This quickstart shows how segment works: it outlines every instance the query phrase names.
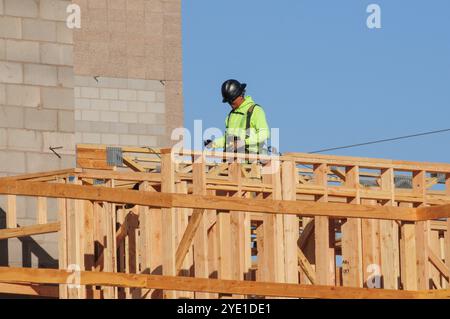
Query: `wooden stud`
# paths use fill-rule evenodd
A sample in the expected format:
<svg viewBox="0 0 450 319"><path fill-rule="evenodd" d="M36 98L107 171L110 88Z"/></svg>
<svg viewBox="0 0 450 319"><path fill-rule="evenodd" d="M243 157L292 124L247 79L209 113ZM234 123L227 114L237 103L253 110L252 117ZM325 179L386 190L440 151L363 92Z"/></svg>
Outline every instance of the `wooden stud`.
<svg viewBox="0 0 450 319"><path fill-rule="evenodd" d="M16 228L17 226L17 196L15 195L7 195L7 211L6 218L7 228Z"/></svg>
<svg viewBox="0 0 450 319"><path fill-rule="evenodd" d="M165 225L162 229L162 267L163 275L170 276L176 276L175 257L175 240L174 236L175 232L175 213L174 208L164 208L162 211L162 225ZM161 191L165 193L175 193L175 172L174 161L172 153L169 152L161 155L161 174L162 176ZM164 291L164 298L173 299L177 295L172 291Z"/></svg>
<svg viewBox="0 0 450 319"><path fill-rule="evenodd" d="M380 238L381 242L380 246L381 262L381 269L383 281L383 288L388 289L398 289L399 285L400 269L400 258L399 235L399 225L394 221L380 220ZM392 168L388 169L382 169L381 172L380 182L381 190L391 193L391 198L383 203L384 206L395 206L394 195L395 188L394 177L394 172Z"/></svg>
<svg viewBox="0 0 450 319"><path fill-rule="evenodd" d="M298 217L285 215L283 219L284 243L285 278L285 283L299 283L298 268L298 253L297 244L299 237L299 222ZM282 194L284 200L296 200L296 179L295 181L296 171L295 162L291 161L286 161L282 163Z"/></svg>
<svg viewBox="0 0 450 319"><path fill-rule="evenodd" d="M362 287L362 258L361 235L361 219L357 218L348 218L346 222L342 226L342 241L343 269L342 271L343 285L349 287ZM355 188L356 190L356 196L349 199L349 203L354 204L361 204L361 201L359 193L359 166L351 166L346 168L346 177L345 186Z"/></svg>
<svg viewBox="0 0 450 319"><path fill-rule="evenodd" d="M315 231L315 254L316 276L315 284L324 285L334 285L335 281L335 264L334 241L334 232L332 232L330 221L328 217L322 216L314 217ZM328 202L328 195L327 191L328 181L328 168L326 164L314 165L314 175L317 185L325 188L325 193L321 196L316 196L316 201L321 202Z"/></svg>
<svg viewBox="0 0 450 319"><path fill-rule="evenodd" d="M417 265L418 287L419 290L424 290L429 289L430 285L429 281L430 279L430 268L428 254L428 249L430 242L430 225L429 221L420 221L416 223L416 250ZM412 179L413 191L416 195L422 197L422 203L416 203L416 206L420 207L426 205L425 201L426 185L426 171L414 171Z"/></svg>
<svg viewBox="0 0 450 319"><path fill-rule="evenodd" d="M38 197L37 200L37 223L40 224L46 224L47 222L47 198L45 197Z"/></svg>

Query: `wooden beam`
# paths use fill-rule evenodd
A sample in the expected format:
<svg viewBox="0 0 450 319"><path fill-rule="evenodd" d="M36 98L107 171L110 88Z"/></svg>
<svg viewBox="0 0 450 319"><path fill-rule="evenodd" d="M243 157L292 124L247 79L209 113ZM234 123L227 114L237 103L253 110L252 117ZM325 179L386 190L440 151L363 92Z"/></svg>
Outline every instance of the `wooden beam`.
<svg viewBox="0 0 450 319"><path fill-rule="evenodd" d="M53 223L44 224L29 226L21 227L6 229L0 229L0 240L12 238L19 238L23 237L30 236L45 234L57 232L60 230L60 222L55 222Z"/></svg>
<svg viewBox="0 0 450 319"><path fill-rule="evenodd" d="M445 277L448 281L450 277L450 270L440 258L434 253L430 247L428 247L428 256L429 260L444 277Z"/></svg>
<svg viewBox="0 0 450 319"><path fill-rule="evenodd" d="M251 199L229 198L221 196L173 194L163 193L150 193L121 189L114 189L92 186L67 185L52 183L8 181L0 184L0 194L12 194L30 196L43 196L57 198L83 199L116 203L141 205L164 208L180 207L185 208L197 208L217 210L230 209L228 210L307 216L326 216L340 218L365 218L412 221L416 220L416 210L412 208L398 207L387 207L339 203L319 203L307 201Z"/></svg>
<svg viewBox="0 0 450 319"><path fill-rule="evenodd" d="M10 294L19 295L34 296L52 298L59 298L58 286L42 285L21 284L7 283L0 283L0 294Z"/></svg>
<svg viewBox="0 0 450 319"><path fill-rule="evenodd" d="M307 277L311 283L313 285L317 284L316 273L312 266L304 254L302 250L298 247L297 248L299 265L301 269Z"/></svg>
<svg viewBox="0 0 450 319"><path fill-rule="evenodd" d="M118 273L80 271L80 285L95 285L155 289L208 292L281 297L302 298L361 299L365 298L372 299L397 299L450 298L450 290L434 291L418 291L420 292L377 289L319 286L292 284L264 283L248 281L221 280L198 278L162 276ZM0 267L0 282L61 284L66 283L71 274L64 270Z"/></svg>

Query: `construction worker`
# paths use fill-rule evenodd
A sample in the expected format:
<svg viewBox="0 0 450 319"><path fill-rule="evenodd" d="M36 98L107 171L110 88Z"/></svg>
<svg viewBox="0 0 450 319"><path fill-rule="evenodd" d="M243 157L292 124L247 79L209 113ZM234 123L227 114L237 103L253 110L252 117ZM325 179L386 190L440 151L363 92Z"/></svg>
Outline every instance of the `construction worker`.
<svg viewBox="0 0 450 319"><path fill-rule="evenodd" d="M208 148L223 148L225 152L243 153L250 154L267 154L267 143L270 136L270 133L263 108L254 102L252 97L245 95L247 85L236 80L232 79L224 82L222 86L222 91L223 103L228 103L231 107L231 111L225 119L226 129L225 135L214 140L205 140L204 145Z"/></svg>

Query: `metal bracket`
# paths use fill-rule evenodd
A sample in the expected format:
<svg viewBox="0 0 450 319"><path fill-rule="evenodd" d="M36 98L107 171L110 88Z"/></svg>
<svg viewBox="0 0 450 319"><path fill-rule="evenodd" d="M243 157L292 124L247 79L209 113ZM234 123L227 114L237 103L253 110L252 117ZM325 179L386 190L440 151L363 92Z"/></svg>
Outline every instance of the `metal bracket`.
<svg viewBox="0 0 450 319"><path fill-rule="evenodd" d="M108 166L123 166L123 156L122 149L119 147L108 147L106 148L107 158L107 162Z"/></svg>

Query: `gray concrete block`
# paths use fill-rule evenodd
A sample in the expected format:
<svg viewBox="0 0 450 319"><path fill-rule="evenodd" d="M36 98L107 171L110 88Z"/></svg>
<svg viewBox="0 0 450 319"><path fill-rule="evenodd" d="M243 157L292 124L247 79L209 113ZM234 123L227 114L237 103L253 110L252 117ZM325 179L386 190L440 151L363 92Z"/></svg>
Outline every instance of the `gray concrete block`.
<svg viewBox="0 0 450 319"><path fill-rule="evenodd" d="M0 128L0 149L5 149L7 146L7 137L8 139L7 133L7 129L3 128Z"/></svg>
<svg viewBox="0 0 450 319"><path fill-rule="evenodd" d="M60 169L64 169L77 167L76 166L76 159L74 155L61 155L60 165Z"/></svg>
<svg viewBox="0 0 450 319"><path fill-rule="evenodd" d="M74 132L75 130L75 124L74 111L58 111L58 131L63 132Z"/></svg>
<svg viewBox="0 0 450 319"><path fill-rule="evenodd" d="M119 135L117 134L101 134L101 142L102 144L113 145L119 145Z"/></svg>
<svg viewBox="0 0 450 319"><path fill-rule="evenodd" d="M165 92L157 92L156 95L156 102L164 103L165 101Z"/></svg>
<svg viewBox="0 0 450 319"><path fill-rule="evenodd" d="M74 86L74 78L73 67L58 67L58 85L61 86L69 88L73 88Z"/></svg>
<svg viewBox="0 0 450 319"><path fill-rule="evenodd" d="M90 132L97 133L118 133L110 128L110 122L91 122L91 128Z"/></svg>
<svg viewBox="0 0 450 319"><path fill-rule="evenodd" d="M53 109L65 109L74 110L74 96L73 89L65 88L42 88L42 104L44 108Z"/></svg>
<svg viewBox="0 0 450 319"><path fill-rule="evenodd" d="M157 137L155 136L139 136L138 141L137 147L138 146L145 146L156 147L157 145Z"/></svg>
<svg viewBox="0 0 450 319"><path fill-rule="evenodd" d="M128 105L128 110L131 112L143 113L147 111L146 103L145 102L135 101L131 101L127 103Z"/></svg>
<svg viewBox="0 0 450 319"><path fill-rule="evenodd" d="M26 170L25 157L25 153L23 152L11 151L7 150L9 151L0 151L0 171L14 173L24 173Z"/></svg>
<svg viewBox="0 0 450 319"><path fill-rule="evenodd" d="M37 153L28 152L26 155L27 171L31 173L37 172L50 171L59 169L60 165L59 164L59 159L56 155L52 154Z"/></svg>
<svg viewBox="0 0 450 319"><path fill-rule="evenodd" d="M99 90L98 88L88 87L81 87L81 97L83 98L98 99L99 97Z"/></svg>
<svg viewBox="0 0 450 319"><path fill-rule="evenodd" d="M51 66L34 64L25 64L24 69L24 82L27 84L31 84L47 86L56 86L58 82L57 79L57 69L55 66Z"/></svg>
<svg viewBox="0 0 450 319"><path fill-rule="evenodd" d="M119 137L119 141L120 145L125 146L134 146L138 145L138 135L120 135Z"/></svg>
<svg viewBox="0 0 450 319"><path fill-rule="evenodd" d="M91 132L91 123L95 123L96 122L84 121L80 120L76 120L75 123L75 131L78 132Z"/></svg>
<svg viewBox="0 0 450 319"><path fill-rule="evenodd" d="M128 79L124 78L113 78L105 77L101 77L99 78L98 79L99 83L95 83L100 87L109 88L114 88L123 89L128 87Z"/></svg>
<svg viewBox="0 0 450 319"><path fill-rule="evenodd" d="M100 113L99 111L91 110L84 110L80 113L82 113L82 120L85 121L99 121L100 119Z"/></svg>
<svg viewBox="0 0 450 319"><path fill-rule="evenodd" d="M51 131L57 131L57 110L38 110L29 108L25 110L25 128L30 129L42 130Z"/></svg>
<svg viewBox="0 0 450 319"><path fill-rule="evenodd" d="M126 112L128 113L121 112L120 115L120 122L125 123L138 123L138 114L136 113ZM139 119L145 115L146 114L139 114Z"/></svg>
<svg viewBox="0 0 450 319"><path fill-rule="evenodd" d="M38 63L40 59L39 46L37 42L19 40L6 40L6 56L7 60L11 61L28 62L33 62Z"/></svg>
<svg viewBox="0 0 450 319"><path fill-rule="evenodd" d="M4 0L5 2L5 14L8 15L22 17L37 17L38 15L38 4L36 0Z"/></svg>
<svg viewBox="0 0 450 319"><path fill-rule="evenodd" d="M53 0L40 0L40 16L45 19L49 20L62 21L66 21L67 15L66 10L67 6L71 4L71 1Z"/></svg>
<svg viewBox="0 0 450 319"><path fill-rule="evenodd" d="M161 114L165 113L165 104L163 103L147 103L147 106L146 111L148 112Z"/></svg>
<svg viewBox="0 0 450 319"><path fill-rule="evenodd" d="M102 99L106 99L117 100L118 98L118 90L116 89L105 88L101 88L100 91L100 98Z"/></svg>
<svg viewBox="0 0 450 319"><path fill-rule="evenodd" d="M157 121L156 114L148 113L142 113L144 114L140 114L139 119L139 123L146 124L154 124L158 123Z"/></svg>
<svg viewBox="0 0 450 319"><path fill-rule="evenodd" d="M4 38L21 39L22 37L22 22L20 18L4 16L0 16L0 37Z"/></svg>
<svg viewBox="0 0 450 319"><path fill-rule="evenodd" d="M45 153L53 153L48 147L63 147L60 149L58 149L58 153L67 155L74 154L75 150L75 138L73 133L48 132L43 132L43 147L42 151Z"/></svg>
<svg viewBox="0 0 450 319"><path fill-rule="evenodd" d="M90 108L90 101L91 100L87 99L76 98L75 101L75 109L82 110L89 110Z"/></svg>
<svg viewBox="0 0 450 319"><path fill-rule="evenodd" d="M118 112L108 111L102 111L100 114L100 120L104 122L118 122L119 120L119 114Z"/></svg>
<svg viewBox="0 0 450 319"><path fill-rule="evenodd" d="M42 148L42 144L43 140L42 133L38 131L22 129L8 129L8 148L12 150L29 151L35 151L39 152Z"/></svg>
<svg viewBox="0 0 450 319"><path fill-rule="evenodd" d="M4 9L3 0L0 0L0 15L3 15L4 13Z"/></svg>
<svg viewBox="0 0 450 319"><path fill-rule="evenodd" d="M56 42L56 23L52 21L48 21L35 19L23 19L22 27L23 37L24 39L29 40L45 41Z"/></svg>
<svg viewBox="0 0 450 319"><path fill-rule="evenodd" d="M156 100L156 93L151 91L137 91L137 99L138 101L147 102L155 102Z"/></svg>
<svg viewBox="0 0 450 319"><path fill-rule="evenodd" d="M75 85L79 87L86 87L95 86L98 84L92 76L77 76L79 75L75 76ZM99 79L99 81L104 78L100 77Z"/></svg>
<svg viewBox="0 0 450 319"><path fill-rule="evenodd" d="M6 40L2 39L0 39L0 60L5 60L6 58Z"/></svg>
<svg viewBox="0 0 450 319"><path fill-rule="evenodd" d="M137 98L137 91L133 90L123 89L119 89L119 98L120 100L129 101L135 101Z"/></svg>
<svg viewBox="0 0 450 319"><path fill-rule="evenodd" d="M110 106L110 110L113 111L127 111L127 102L123 101L111 101Z"/></svg>
<svg viewBox="0 0 450 319"><path fill-rule="evenodd" d="M17 107L3 106L1 107L0 108L0 127L9 128L23 128L24 126L24 109L21 107Z"/></svg>
<svg viewBox="0 0 450 319"><path fill-rule="evenodd" d="M147 126L149 125L143 124L135 123L129 125L129 133L133 134L142 135L146 135L147 133Z"/></svg>
<svg viewBox="0 0 450 319"><path fill-rule="evenodd" d="M13 105L31 107L37 107L41 104L41 99L40 88L36 86L16 85L11 84L6 86L6 90L7 102L5 102L9 105Z"/></svg>
<svg viewBox="0 0 450 319"><path fill-rule="evenodd" d="M47 64L60 65L64 65L73 66L73 46L71 45L51 43L41 43L40 48L41 58L41 62Z"/></svg>
<svg viewBox="0 0 450 319"><path fill-rule="evenodd" d="M111 133L112 132L114 132L120 134L125 134L129 133L129 125L125 123L109 123Z"/></svg>
<svg viewBox="0 0 450 319"><path fill-rule="evenodd" d="M0 61L0 82L7 83L22 83L23 81L23 71L22 64L18 63Z"/></svg>
<svg viewBox="0 0 450 319"><path fill-rule="evenodd" d="M6 85L0 83L0 105L6 104L6 99L7 101L6 94Z"/></svg>
<svg viewBox="0 0 450 319"><path fill-rule="evenodd" d="M83 133L82 135L82 139L83 143L90 143L97 144L101 143L101 135L98 133Z"/></svg>
<svg viewBox="0 0 450 319"><path fill-rule="evenodd" d="M134 90L146 90L147 86L147 80L135 79L128 79L127 82L128 88Z"/></svg>
<svg viewBox="0 0 450 319"><path fill-rule="evenodd" d="M57 22L57 42L62 43L69 44L73 44L73 30L69 29L66 24L65 22Z"/></svg>
<svg viewBox="0 0 450 319"><path fill-rule="evenodd" d="M164 91L164 86L162 82L158 80L147 80L146 82L146 86L145 90L149 91L162 92Z"/></svg>
<svg viewBox="0 0 450 319"><path fill-rule="evenodd" d="M90 102L90 107L92 110L96 110L103 111L109 110L110 101L108 100L96 99L92 99Z"/></svg>
<svg viewBox="0 0 450 319"><path fill-rule="evenodd" d="M147 125L147 135L157 135L161 136L166 134L166 128L165 126L157 125Z"/></svg>

